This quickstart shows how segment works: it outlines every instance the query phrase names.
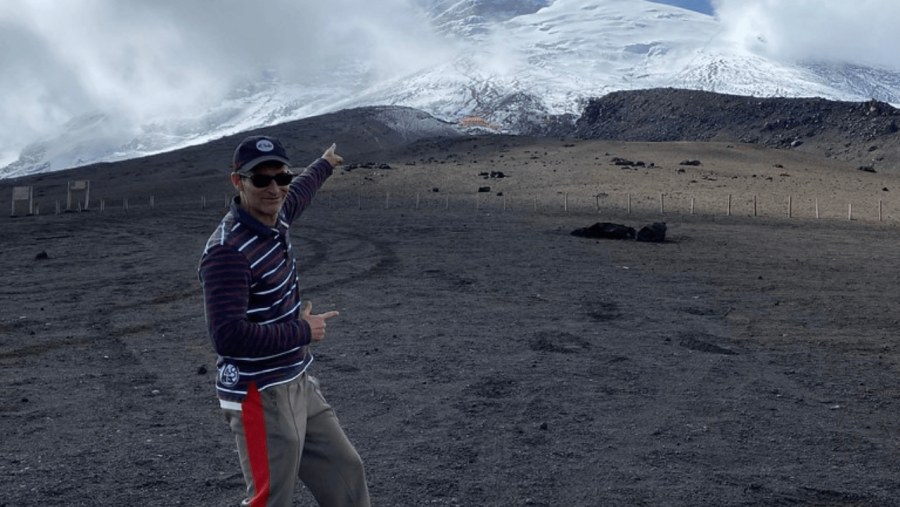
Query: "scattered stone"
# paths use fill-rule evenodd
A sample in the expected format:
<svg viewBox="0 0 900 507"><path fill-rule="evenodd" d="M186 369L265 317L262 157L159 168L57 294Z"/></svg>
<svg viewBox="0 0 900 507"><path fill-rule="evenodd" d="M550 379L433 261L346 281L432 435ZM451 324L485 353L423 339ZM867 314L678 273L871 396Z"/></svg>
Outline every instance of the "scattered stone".
<svg viewBox="0 0 900 507"><path fill-rule="evenodd" d="M690 159L688 160L684 160L679 163L679 165L688 166L698 166L702 165L701 160Z"/></svg>
<svg viewBox="0 0 900 507"><path fill-rule="evenodd" d="M539 427L542 430L548 430L548 426L549 427L547 422L542 422Z"/></svg>
<svg viewBox="0 0 900 507"><path fill-rule="evenodd" d="M865 172L874 173L876 173L875 167L871 166L859 166L858 170Z"/></svg>
<svg viewBox="0 0 900 507"><path fill-rule="evenodd" d="M440 191L438 187L433 187L432 190L433 193L438 193Z"/></svg>
<svg viewBox="0 0 900 507"><path fill-rule="evenodd" d="M355 169L361 168L370 169L377 169L388 170L393 168L389 164L385 163L366 162L364 163L356 163L345 166L344 169L345 171L349 172ZM430 163L433 159L429 159Z"/></svg>
<svg viewBox="0 0 900 507"><path fill-rule="evenodd" d="M205 365L201 365L197 370L197 374L200 375L205 375L208 371L206 366Z"/></svg>
<svg viewBox="0 0 900 507"><path fill-rule="evenodd" d="M804 143L803 142L802 140L795 140L789 145L793 148L795 148L800 146Z"/></svg>
<svg viewBox="0 0 900 507"><path fill-rule="evenodd" d="M35 256L35 260L45 260L49 259L49 256L46 251L42 251Z"/></svg>
<svg viewBox="0 0 900 507"><path fill-rule="evenodd" d="M634 166L635 162L630 160L619 157L615 157L611 159L611 163L612 163L617 166Z"/></svg>
<svg viewBox="0 0 900 507"><path fill-rule="evenodd" d="M491 192L491 187L487 186L485 187L479 187L478 190L479 193L484 193Z"/></svg>

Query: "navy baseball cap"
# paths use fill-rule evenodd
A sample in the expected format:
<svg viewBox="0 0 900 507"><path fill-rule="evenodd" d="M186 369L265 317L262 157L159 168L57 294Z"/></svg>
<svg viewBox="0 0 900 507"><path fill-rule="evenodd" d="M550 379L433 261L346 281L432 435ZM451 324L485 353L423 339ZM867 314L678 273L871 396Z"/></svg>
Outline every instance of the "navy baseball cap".
<svg viewBox="0 0 900 507"><path fill-rule="evenodd" d="M246 138L239 144L234 153L232 167L234 172L241 174L250 174L255 167L264 162L272 161L276 161L286 165L290 165L290 163L283 145L275 138L266 136L252 136Z"/></svg>

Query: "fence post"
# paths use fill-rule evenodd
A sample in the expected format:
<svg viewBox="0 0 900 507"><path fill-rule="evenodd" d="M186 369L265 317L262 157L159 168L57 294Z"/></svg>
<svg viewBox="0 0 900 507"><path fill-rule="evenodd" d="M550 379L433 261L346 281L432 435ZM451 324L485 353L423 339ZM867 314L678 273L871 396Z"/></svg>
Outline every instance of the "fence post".
<svg viewBox="0 0 900 507"><path fill-rule="evenodd" d="M728 193L727 204L727 216L731 216L732 206L732 195Z"/></svg>
<svg viewBox="0 0 900 507"><path fill-rule="evenodd" d="M756 217L757 217L758 206L757 201L758 200L757 195L754 195L753 206L753 216Z"/></svg>
<svg viewBox="0 0 900 507"><path fill-rule="evenodd" d="M661 215L665 213L664 204L664 194L660 192L659 197L660 209L660 213Z"/></svg>
<svg viewBox="0 0 900 507"><path fill-rule="evenodd" d="M792 195L789 194L788 205L788 217L791 218L792 218Z"/></svg>
<svg viewBox="0 0 900 507"><path fill-rule="evenodd" d="M631 193L629 192L627 196L627 213L630 214L631 214L632 210L632 202Z"/></svg>
<svg viewBox="0 0 900 507"><path fill-rule="evenodd" d="M692 215L694 214L695 206L695 198L692 196L690 200L690 214Z"/></svg>
<svg viewBox="0 0 900 507"><path fill-rule="evenodd" d="M818 219L820 218L819 207L819 202L817 196L815 199L815 209L816 219Z"/></svg>

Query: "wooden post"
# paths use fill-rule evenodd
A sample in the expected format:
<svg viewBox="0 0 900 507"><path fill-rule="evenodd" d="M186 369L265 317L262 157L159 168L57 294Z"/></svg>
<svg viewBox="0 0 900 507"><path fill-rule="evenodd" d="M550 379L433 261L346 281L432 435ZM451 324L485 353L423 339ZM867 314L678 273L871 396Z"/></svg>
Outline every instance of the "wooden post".
<svg viewBox="0 0 900 507"><path fill-rule="evenodd" d="M727 204L727 216L731 216L732 204L732 195L728 193Z"/></svg>
<svg viewBox="0 0 900 507"><path fill-rule="evenodd" d="M631 195L632 194L628 193L627 198L627 213L630 214L631 214L632 210L632 200Z"/></svg>
<svg viewBox="0 0 900 507"><path fill-rule="evenodd" d="M415 209L419 209L420 199L420 195L417 191L416 198L416 200Z"/></svg>
<svg viewBox="0 0 900 507"><path fill-rule="evenodd" d="M152 196L151 194L149 201L150 207L151 209L155 208L155 196Z"/></svg>
<svg viewBox="0 0 900 507"><path fill-rule="evenodd" d="M690 214L692 215L694 214L695 206L695 198L692 196L690 200Z"/></svg>
<svg viewBox="0 0 900 507"><path fill-rule="evenodd" d="M754 195L753 206L753 216L756 217L757 217L758 205L758 199L757 195Z"/></svg>
<svg viewBox="0 0 900 507"><path fill-rule="evenodd" d="M788 204L788 217L791 218L792 218L792 195L789 195Z"/></svg>
<svg viewBox="0 0 900 507"><path fill-rule="evenodd" d="M126 197L127 198L123 198L123 208L126 212L128 209L128 198Z"/></svg>
<svg viewBox="0 0 900 507"><path fill-rule="evenodd" d="M357 193L358 201L358 210L360 210L362 209L361 198L361 192L359 192Z"/></svg>
<svg viewBox="0 0 900 507"><path fill-rule="evenodd" d="M564 193L564 211L567 212L568 212L568 193Z"/></svg>
<svg viewBox="0 0 900 507"><path fill-rule="evenodd" d="M660 209L660 213L661 215L665 213L664 202L664 194L660 192L659 197Z"/></svg>
<svg viewBox="0 0 900 507"><path fill-rule="evenodd" d="M385 204L385 209L387 209L389 208L389 204L390 194L389 192L386 193Z"/></svg>
<svg viewBox="0 0 900 507"><path fill-rule="evenodd" d="M819 204L817 196L815 199L815 211L816 219L819 219L820 217L819 208Z"/></svg>
<svg viewBox="0 0 900 507"><path fill-rule="evenodd" d="M598 193L595 197L596 212L599 213L600 211L600 198Z"/></svg>
<svg viewBox="0 0 900 507"><path fill-rule="evenodd" d="M852 221L852 203L848 203L848 220Z"/></svg>
<svg viewBox="0 0 900 507"><path fill-rule="evenodd" d="M882 222L883 220L883 201L881 200L879 200L879 222Z"/></svg>

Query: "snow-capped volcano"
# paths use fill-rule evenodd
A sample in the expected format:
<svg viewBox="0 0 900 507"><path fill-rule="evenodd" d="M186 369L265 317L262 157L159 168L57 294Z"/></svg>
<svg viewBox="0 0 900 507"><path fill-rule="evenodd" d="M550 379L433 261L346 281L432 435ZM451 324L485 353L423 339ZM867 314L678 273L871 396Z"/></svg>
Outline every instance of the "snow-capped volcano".
<svg viewBox="0 0 900 507"><path fill-rule="evenodd" d="M765 97L821 97L838 100L862 101L871 99L900 104L900 73L849 63L792 63L765 57L765 53L724 37L721 23L713 16L643 0L418 0L423 23L430 23L442 41L441 50L432 62L399 75L386 76L367 62L351 55L335 64L332 75L290 81L271 70L252 83L237 85L213 107L139 125L129 124L112 111L100 111L83 118L73 118L57 137L38 141L24 148L18 160L0 170L0 178L20 176L98 162L125 159L174 149L245 130L352 107L371 105L400 105L419 108L443 120L454 122L473 115L505 131L536 133L579 115L587 99L618 90L672 87Z"/></svg>

